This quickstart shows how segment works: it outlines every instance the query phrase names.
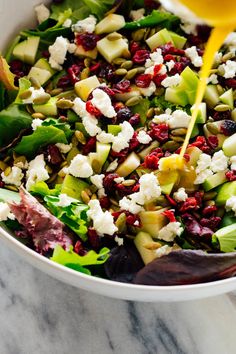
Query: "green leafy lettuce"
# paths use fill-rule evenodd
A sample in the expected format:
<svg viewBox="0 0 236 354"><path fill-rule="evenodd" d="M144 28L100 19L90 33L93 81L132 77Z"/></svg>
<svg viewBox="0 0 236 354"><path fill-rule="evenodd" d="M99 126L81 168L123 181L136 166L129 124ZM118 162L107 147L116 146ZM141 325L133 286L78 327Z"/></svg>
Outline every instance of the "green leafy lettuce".
<svg viewBox="0 0 236 354"><path fill-rule="evenodd" d="M102 248L98 254L94 251L90 251L84 256L80 256L74 252L73 253L73 248L71 247L70 251L65 251L62 247L58 245L54 250L53 255L51 258L51 260L57 263L78 271L87 274L91 275L91 271L84 267L89 266L100 265L105 263L109 257L109 253L111 251L107 248Z"/></svg>
<svg viewBox="0 0 236 354"><path fill-rule="evenodd" d="M51 196L57 196L60 194L61 190L61 185L59 184L54 187L56 188L50 189L48 186L45 182L41 181L35 184L30 188L30 192L37 194L43 197L50 195ZM1 198L1 194L0 192L0 196Z"/></svg>
<svg viewBox="0 0 236 354"><path fill-rule="evenodd" d="M151 14L137 21L126 23L125 29L130 30L135 30L141 28L151 27L160 26L169 30L174 30L178 27L180 23L180 19L178 17L167 12L162 12L157 10L153 10Z"/></svg>

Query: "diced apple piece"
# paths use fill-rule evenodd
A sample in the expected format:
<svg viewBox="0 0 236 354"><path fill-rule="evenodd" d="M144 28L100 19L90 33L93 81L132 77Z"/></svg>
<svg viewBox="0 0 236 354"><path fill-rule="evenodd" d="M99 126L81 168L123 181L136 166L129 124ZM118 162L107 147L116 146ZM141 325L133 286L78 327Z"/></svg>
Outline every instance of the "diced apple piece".
<svg viewBox="0 0 236 354"><path fill-rule="evenodd" d="M171 43L174 44L174 43L170 34L166 28L164 28L146 40L146 42L152 51L156 48L167 43Z"/></svg>
<svg viewBox="0 0 236 354"><path fill-rule="evenodd" d="M34 103L33 108L36 113L41 113L45 115L46 116L56 116L58 112L56 102L57 102L57 98L55 97L51 97L48 102L44 104L39 105L38 103L37 105L35 104Z"/></svg>
<svg viewBox="0 0 236 354"><path fill-rule="evenodd" d="M110 14L107 16L97 24L95 29L95 33L99 35L101 34L114 32L119 30L125 26L125 20L123 16L122 15L114 14Z"/></svg>
<svg viewBox="0 0 236 354"><path fill-rule="evenodd" d="M225 171L221 171L211 176L206 179L203 185L205 191L207 192L213 189L226 182L227 180L225 175Z"/></svg>
<svg viewBox="0 0 236 354"><path fill-rule="evenodd" d="M28 64L33 65L35 62L36 57L40 40L40 37L33 36L28 38L25 41L18 43L15 47L13 51L13 55L18 59Z"/></svg>
<svg viewBox="0 0 236 354"><path fill-rule="evenodd" d="M205 102L202 102L199 106L198 112L196 120L196 123L203 124L207 123L206 122L207 116L207 106ZM190 110L191 110L192 115L193 114L195 106L196 105L193 105Z"/></svg>
<svg viewBox="0 0 236 354"><path fill-rule="evenodd" d="M47 70L41 69L36 67L32 67L28 75L29 80L30 79L32 78L37 79L40 85L44 85L51 77L52 76L50 72Z"/></svg>
<svg viewBox="0 0 236 354"><path fill-rule="evenodd" d="M140 96L140 92L137 86L133 85L132 84L129 92L128 92L116 94L115 97L118 101L125 102L131 98L135 97L139 97Z"/></svg>
<svg viewBox="0 0 236 354"><path fill-rule="evenodd" d="M61 193L63 194L67 194L69 197L81 200L81 192L90 186L84 181L80 179L74 177L70 175L66 175L62 184Z"/></svg>
<svg viewBox="0 0 236 354"><path fill-rule="evenodd" d="M222 147L224 143L224 141L228 138L223 134L217 134L216 136L218 140L218 149L222 148ZM204 134L207 138L208 138L208 137L213 135L207 128L206 123L203 128Z"/></svg>
<svg viewBox="0 0 236 354"><path fill-rule="evenodd" d="M153 141L149 146L138 153L138 154L142 161L144 161L145 157L151 153L152 151L160 146L160 143L157 141Z"/></svg>
<svg viewBox="0 0 236 354"><path fill-rule="evenodd" d="M233 196L236 196L236 181L234 181L226 183L219 187L216 199L216 205L219 206L225 206L227 200Z"/></svg>
<svg viewBox="0 0 236 354"><path fill-rule="evenodd" d="M197 167L196 166L201 154L202 154L202 151L197 147L194 146L192 147L187 148L186 152L189 156L189 160L187 164L189 166Z"/></svg>
<svg viewBox="0 0 236 354"><path fill-rule="evenodd" d="M233 92L232 88L228 90L225 93L220 96L220 101L227 105L229 105L229 106L233 111L234 107L234 101Z"/></svg>
<svg viewBox="0 0 236 354"><path fill-rule="evenodd" d="M100 54L110 63L116 58L117 58L122 56L124 51L128 50L128 44L126 40L122 38L119 39L114 41L109 40L106 36L105 38L104 38L97 42L97 48Z"/></svg>
<svg viewBox="0 0 236 354"><path fill-rule="evenodd" d="M92 90L93 90L99 86L100 86L100 83L97 77L95 75L80 81L75 84L75 90L77 95L84 101L86 101L88 97Z"/></svg>
<svg viewBox="0 0 236 354"><path fill-rule="evenodd" d="M226 139L223 144L223 147L222 147L225 154L225 155L230 157L236 155L236 133Z"/></svg>
<svg viewBox="0 0 236 354"><path fill-rule="evenodd" d="M180 177L178 172L176 171L158 171L157 176L162 192L163 193L169 195L176 184L178 184Z"/></svg>
<svg viewBox="0 0 236 354"><path fill-rule="evenodd" d="M118 125L109 125L107 126L108 132L108 133L113 134L115 136L117 136L121 131L121 127Z"/></svg>
<svg viewBox="0 0 236 354"><path fill-rule="evenodd" d="M35 64L34 67L46 70L50 72L52 77L56 72L54 69L52 69L47 59L43 58L39 59Z"/></svg>
<svg viewBox="0 0 236 354"><path fill-rule="evenodd" d="M218 104L219 100L219 96L218 91L216 85L208 85L205 92L204 99L207 104L210 108L213 108Z"/></svg>
<svg viewBox="0 0 236 354"><path fill-rule="evenodd" d="M122 177L126 177L136 170L140 164L140 159L133 151L127 158L118 168L116 171L117 174Z"/></svg>
<svg viewBox="0 0 236 354"><path fill-rule="evenodd" d="M186 43L187 39L187 38L184 37L177 34L177 33L169 31L169 33L171 37L173 42L174 42L174 46L179 49L182 49Z"/></svg>
<svg viewBox="0 0 236 354"><path fill-rule="evenodd" d="M10 68L6 60L2 57L0 57L0 80L8 90L17 90L19 89L15 86L14 81L15 76L10 70Z"/></svg>
<svg viewBox="0 0 236 354"><path fill-rule="evenodd" d="M109 155L110 149L111 149L111 145L110 144L106 144L98 142L96 144L96 152L94 153L90 153L89 156L89 160L91 165L93 165L93 163L95 160L98 161L98 162L100 166L100 170L101 170L105 162L106 162Z"/></svg>
<svg viewBox="0 0 236 354"><path fill-rule="evenodd" d="M76 50L74 54L75 56L89 58L95 60L97 57L98 53L97 48L92 49L94 50L90 50L86 51L81 45L78 45Z"/></svg>
<svg viewBox="0 0 236 354"><path fill-rule="evenodd" d="M165 100L169 102L173 103L177 105L186 106L189 102L188 103L188 98L185 92L181 90L177 87L169 87L166 89L165 96Z"/></svg>
<svg viewBox="0 0 236 354"><path fill-rule="evenodd" d="M139 215L142 227L141 230L145 232L148 232L152 237L157 238L160 230L166 225L168 221L166 217L162 213L166 210L165 208L157 211L143 211L139 213Z"/></svg>
<svg viewBox="0 0 236 354"><path fill-rule="evenodd" d="M189 168L182 171L181 174L180 180L178 184L178 188L185 188L188 193L191 192L192 192L198 189L198 185L194 184L195 181L197 176L195 169L192 165L192 167L190 166Z"/></svg>
<svg viewBox="0 0 236 354"><path fill-rule="evenodd" d="M134 241L134 243L145 265L151 262L156 258L157 258L155 251L156 250L151 250L147 248L150 245L154 244L154 242L152 238L149 233L143 232L139 232L136 237Z"/></svg>
<svg viewBox="0 0 236 354"><path fill-rule="evenodd" d="M27 40L25 40L17 44L14 48L12 53L14 57L24 62L25 60L25 55Z"/></svg>

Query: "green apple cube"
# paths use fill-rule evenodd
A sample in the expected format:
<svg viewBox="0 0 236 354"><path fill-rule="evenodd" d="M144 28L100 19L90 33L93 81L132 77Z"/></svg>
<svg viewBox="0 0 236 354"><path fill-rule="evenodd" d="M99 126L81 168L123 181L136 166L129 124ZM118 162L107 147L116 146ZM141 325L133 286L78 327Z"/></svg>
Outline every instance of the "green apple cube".
<svg viewBox="0 0 236 354"><path fill-rule="evenodd" d="M225 154L225 155L230 157L236 155L236 133L231 136L227 138L226 139L223 144L223 147L222 147Z"/></svg>
<svg viewBox="0 0 236 354"><path fill-rule="evenodd" d="M233 111L234 107L234 99L233 92L232 88L228 90L223 94L219 97L219 98L221 102L227 105L229 105L229 106Z"/></svg>
<svg viewBox="0 0 236 354"><path fill-rule="evenodd" d="M207 123L206 122L207 116L207 106L205 102L203 102L199 105L196 121L196 123L203 124ZM195 107L195 105L193 105L190 110L191 110L191 114L193 114Z"/></svg>
<svg viewBox="0 0 236 354"><path fill-rule="evenodd" d="M50 72L52 77L56 72L54 69L52 69L47 59L43 58L39 59L34 65L34 67L46 70Z"/></svg>
<svg viewBox="0 0 236 354"><path fill-rule="evenodd" d="M28 79L34 78L35 79L39 82L39 84L43 86L51 77L52 76L50 72L47 70L41 69L36 67L32 67L28 75Z"/></svg>
<svg viewBox="0 0 236 354"><path fill-rule="evenodd" d="M110 152L111 146L112 145L108 144L97 142L96 145L96 151L98 159L98 160L102 166L103 166L105 162L106 162Z"/></svg>
<svg viewBox="0 0 236 354"><path fill-rule="evenodd" d="M151 244L154 242L151 236L146 232L139 232L135 238L134 241L134 243L145 265L151 262L157 257L155 251L156 250L148 250L150 249L146 248L146 245Z"/></svg>
<svg viewBox="0 0 236 354"><path fill-rule="evenodd" d="M174 44L174 43L171 36L168 31L168 30L164 28L146 40L146 42L152 51L158 47L167 43L171 43Z"/></svg>
<svg viewBox="0 0 236 354"><path fill-rule="evenodd" d="M203 187L206 192L207 192L213 189L226 182L227 180L225 175L225 171L221 171L207 178L203 184Z"/></svg>
<svg viewBox="0 0 236 354"><path fill-rule="evenodd" d="M18 59L19 59L28 64L33 65L35 62L36 57L40 40L40 37L32 36L33 37L28 37L25 41L18 43L13 50L13 56Z"/></svg>
<svg viewBox="0 0 236 354"><path fill-rule="evenodd" d="M92 49L94 50L90 50L86 51L82 46L83 45L77 45L76 51L75 51L74 55L79 57L88 58L95 60L97 57L98 53L97 48Z"/></svg>
<svg viewBox="0 0 236 354"><path fill-rule="evenodd" d="M25 40L17 44L14 48L12 53L15 58L21 60L23 62L25 62L25 58L26 46L27 40Z"/></svg>
<svg viewBox="0 0 236 354"><path fill-rule="evenodd" d="M184 37L179 35L178 34L171 31L169 31L169 33L173 42L174 42L174 46L179 49L182 49L186 43L187 42L187 38Z"/></svg>
<svg viewBox="0 0 236 354"><path fill-rule="evenodd" d="M115 59L122 56L124 51L128 50L128 43L125 39L121 38L114 41L109 40L106 36L105 38L104 38L97 42L97 48L100 54L110 63Z"/></svg>
<svg viewBox="0 0 236 354"><path fill-rule="evenodd" d="M117 169L116 172L119 176L123 177L127 177L129 175L139 167L140 163L140 159L133 151L127 158Z"/></svg>
<svg viewBox="0 0 236 354"><path fill-rule="evenodd" d="M182 82L186 84L190 91L196 90L198 86L199 80L196 74L193 70L188 67L186 67L181 74Z"/></svg>
<svg viewBox="0 0 236 354"><path fill-rule="evenodd" d="M121 131L121 127L118 125L108 125L107 130L108 128L108 133L113 134L115 136L117 136Z"/></svg>
<svg viewBox="0 0 236 354"><path fill-rule="evenodd" d="M216 204L219 206L223 206L226 204L227 200L233 196L236 196L236 181L232 181L234 182L230 182L226 183L220 187L219 188L218 193L216 199Z"/></svg>
<svg viewBox="0 0 236 354"><path fill-rule="evenodd" d="M135 97L139 97L140 95L140 91L137 86L133 85L131 85L130 90L129 92L121 93L115 95L115 97L118 101L125 102L131 98Z"/></svg>
<svg viewBox="0 0 236 354"><path fill-rule="evenodd" d="M207 104L210 108L214 108L219 102L219 94L216 85L208 85L205 92L204 99Z"/></svg>
<svg viewBox="0 0 236 354"><path fill-rule="evenodd" d="M187 105L188 103L188 98L185 92L181 90L177 87L169 87L166 89L165 96L165 100L169 102L173 103L177 105L183 106L183 107Z"/></svg>
<svg viewBox="0 0 236 354"><path fill-rule="evenodd" d="M223 252L234 252L236 248L236 224L232 224L232 225L227 226L220 229L213 235L213 243L216 239L218 241L220 246L220 250Z"/></svg>
<svg viewBox="0 0 236 354"><path fill-rule="evenodd" d="M95 29L95 33L99 35L101 34L114 32L119 30L125 26L125 21L124 16L116 14L110 14L107 16L97 24Z"/></svg>
<svg viewBox="0 0 236 354"><path fill-rule="evenodd" d="M100 86L100 83L96 75L95 75L80 81L75 84L75 91L78 96L84 101L86 101L91 91Z"/></svg>
<svg viewBox="0 0 236 354"><path fill-rule="evenodd" d="M153 238L157 238L160 230L167 224L167 219L163 214L163 212L167 209L161 209L157 211L143 211L139 213L139 215L142 227L141 231L148 232Z"/></svg>
<svg viewBox="0 0 236 354"><path fill-rule="evenodd" d="M47 103L39 105L40 104L35 104L34 103L33 108L36 113L41 113L45 115L46 116L56 116L58 113L57 104L56 106L57 98L55 97L51 97Z"/></svg>
<svg viewBox="0 0 236 354"><path fill-rule="evenodd" d="M81 195L82 191L89 187L88 183L87 183L80 179L74 177L70 175L66 175L66 176L63 181L61 191L62 194L65 194L72 198L74 198L80 200L81 200Z"/></svg>

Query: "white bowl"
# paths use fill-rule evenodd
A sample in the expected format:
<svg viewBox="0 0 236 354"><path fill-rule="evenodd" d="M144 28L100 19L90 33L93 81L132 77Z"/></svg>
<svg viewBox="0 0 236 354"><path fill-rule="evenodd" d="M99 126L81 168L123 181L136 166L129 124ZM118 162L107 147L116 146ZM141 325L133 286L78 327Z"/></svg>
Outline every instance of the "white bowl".
<svg viewBox="0 0 236 354"><path fill-rule="evenodd" d="M0 227L0 235L2 240L17 253L34 266L54 277L73 286L99 294L115 298L130 300L151 302L164 301L183 301L204 298L214 296L235 290L236 288L236 278L234 278L203 284L179 286L152 286L136 285L120 283L85 275L55 263L31 250L19 242L4 229ZM33 14L34 14L33 7L41 1L35 0L23 0L19 1L11 0L0 0L0 19L1 49L5 47L18 31L34 23Z"/></svg>

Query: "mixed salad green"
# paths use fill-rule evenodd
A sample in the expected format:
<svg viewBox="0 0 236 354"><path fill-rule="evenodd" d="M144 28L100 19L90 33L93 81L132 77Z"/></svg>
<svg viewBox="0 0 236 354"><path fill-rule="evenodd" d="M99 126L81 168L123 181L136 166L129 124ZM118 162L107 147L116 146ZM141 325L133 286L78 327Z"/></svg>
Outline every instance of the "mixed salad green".
<svg viewBox="0 0 236 354"><path fill-rule="evenodd" d="M39 25L34 29L23 30L10 45L4 57L0 57L0 219L2 226L27 246L55 262L83 273L118 281L152 285L171 285L204 282L234 276L236 267L236 121L235 95L236 91L236 33L231 33L215 57L215 61L189 146L185 155L185 166L182 172L162 170L163 157L179 154L190 121L195 99L204 50L211 28L193 24L167 11L157 0L124 0L54 0L49 8L42 4L35 8Z"/></svg>

